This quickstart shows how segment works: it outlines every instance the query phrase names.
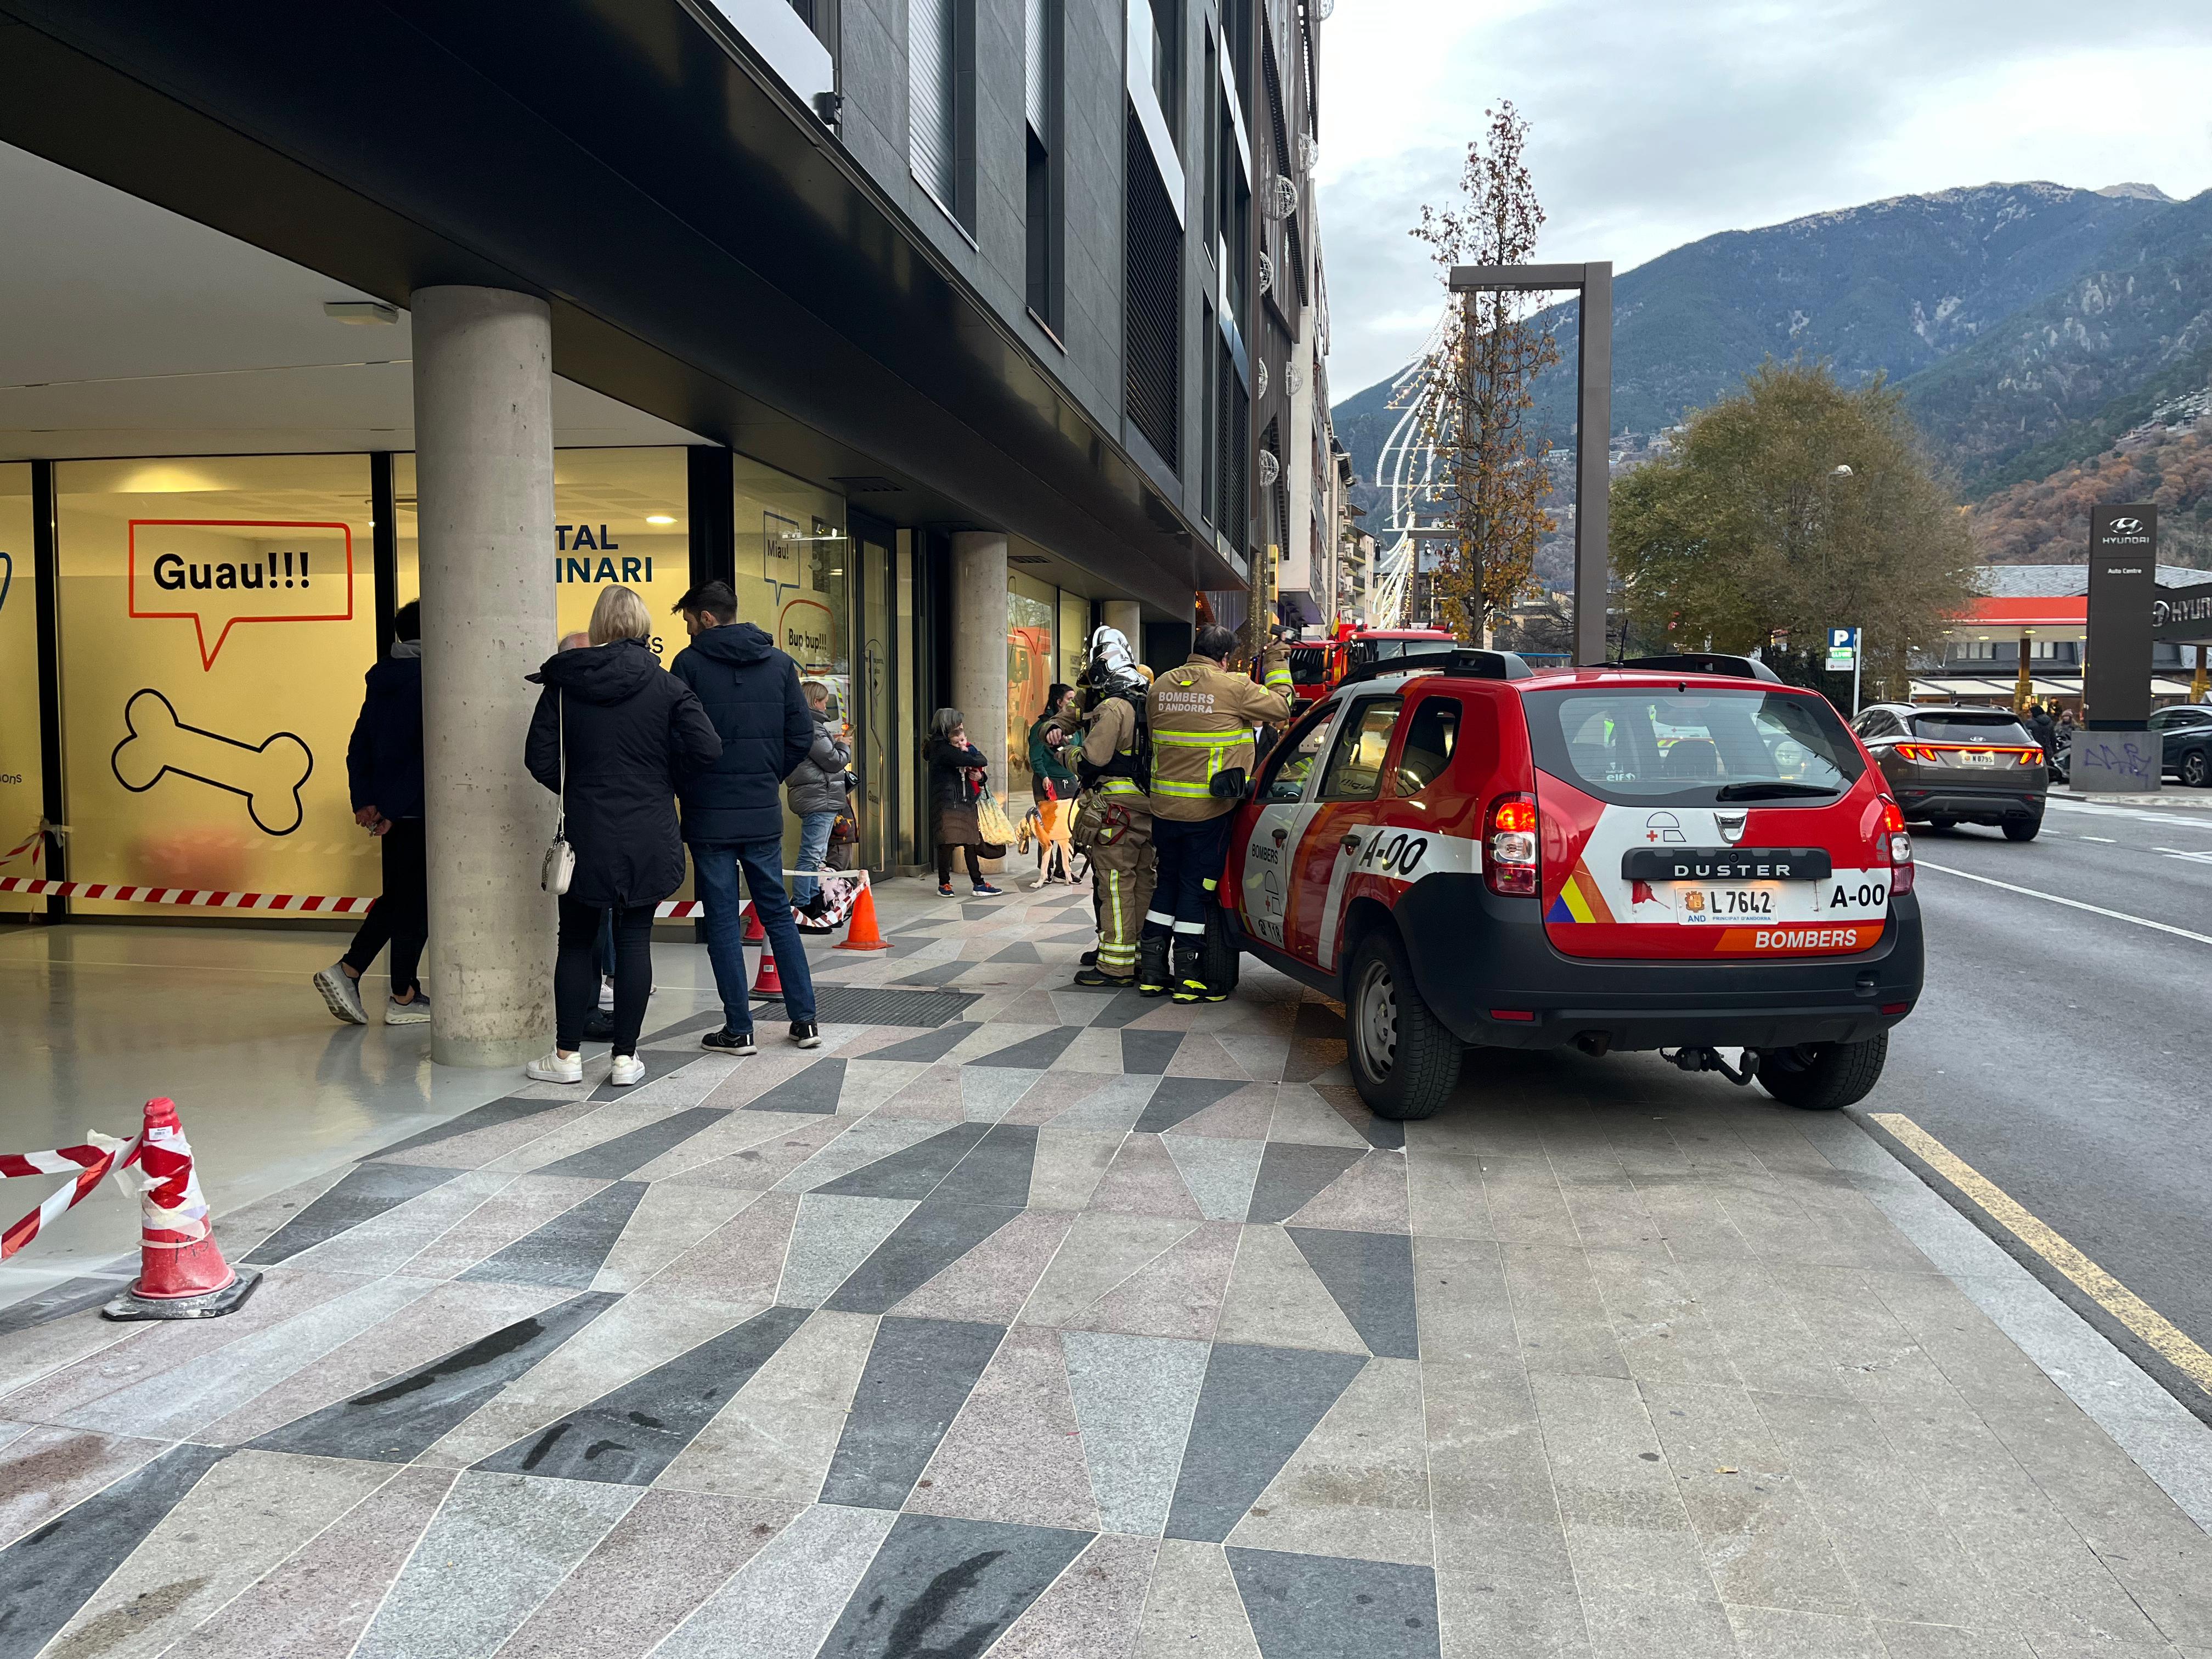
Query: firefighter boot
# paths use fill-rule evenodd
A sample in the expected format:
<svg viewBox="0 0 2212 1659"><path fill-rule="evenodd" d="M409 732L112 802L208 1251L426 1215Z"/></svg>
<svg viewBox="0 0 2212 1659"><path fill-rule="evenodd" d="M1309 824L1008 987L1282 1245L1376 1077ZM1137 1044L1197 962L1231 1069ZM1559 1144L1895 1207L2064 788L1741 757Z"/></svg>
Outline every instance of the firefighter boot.
<svg viewBox="0 0 2212 1659"><path fill-rule="evenodd" d="M1073 983L1079 987L1125 989L1135 988L1139 981L1134 975L1116 976L1094 962L1083 967L1073 977Z"/></svg>
<svg viewBox="0 0 2212 1659"><path fill-rule="evenodd" d="M1154 997L1166 994L1170 988L1170 937L1165 934L1147 934L1139 938L1137 988L1141 996Z"/></svg>
<svg viewBox="0 0 2212 1659"><path fill-rule="evenodd" d="M1203 945L1201 941L1177 936L1174 943L1174 964L1171 989L1172 1000L1180 1004L1195 1003L1206 999L1208 988L1203 976Z"/></svg>

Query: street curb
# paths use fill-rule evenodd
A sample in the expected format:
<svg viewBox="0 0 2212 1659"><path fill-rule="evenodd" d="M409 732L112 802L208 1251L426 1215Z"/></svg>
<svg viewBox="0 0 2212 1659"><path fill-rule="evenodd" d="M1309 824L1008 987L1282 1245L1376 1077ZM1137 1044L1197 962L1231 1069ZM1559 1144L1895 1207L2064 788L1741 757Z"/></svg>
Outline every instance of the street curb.
<svg viewBox="0 0 2212 1659"><path fill-rule="evenodd" d="M1802 1126L1809 1140L1880 1207L1894 1225L2148 1474L2202 1530L2212 1534L2212 1428L2192 1414L2169 1391L1949 1203L1857 1119L1836 1114Z"/></svg>
<svg viewBox="0 0 2212 1659"><path fill-rule="evenodd" d="M2054 788L2048 794L2047 802L2053 805L2076 804L2166 809L2171 808L2212 811L2212 791L2185 790L2179 787L2170 790L2133 792L2079 792Z"/></svg>

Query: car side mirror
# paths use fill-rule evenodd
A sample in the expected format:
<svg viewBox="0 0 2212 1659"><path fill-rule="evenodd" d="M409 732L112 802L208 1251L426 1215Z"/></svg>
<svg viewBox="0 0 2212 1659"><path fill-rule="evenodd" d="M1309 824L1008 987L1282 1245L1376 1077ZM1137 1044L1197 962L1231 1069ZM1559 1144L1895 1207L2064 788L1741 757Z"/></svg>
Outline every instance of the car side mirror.
<svg viewBox="0 0 2212 1659"><path fill-rule="evenodd" d="M1269 804L1297 804L1302 799L1302 787L1296 783L1277 781L1268 784L1265 799Z"/></svg>

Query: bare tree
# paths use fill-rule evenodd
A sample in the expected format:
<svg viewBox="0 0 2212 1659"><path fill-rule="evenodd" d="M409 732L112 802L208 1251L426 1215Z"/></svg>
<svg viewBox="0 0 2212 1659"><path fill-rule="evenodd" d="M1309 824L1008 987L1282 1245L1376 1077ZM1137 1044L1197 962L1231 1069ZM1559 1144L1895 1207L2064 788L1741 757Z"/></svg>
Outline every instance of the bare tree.
<svg viewBox="0 0 2212 1659"><path fill-rule="evenodd" d="M1521 293L1476 292L1460 296L1417 371L1414 392L1419 426L1437 459L1437 495L1455 533L1433 581L1446 626L1462 639L1480 645L1489 617L1520 599L1528 587L1538 544L1551 525L1544 503L1551 484L1543 462L1544 436L1530 429L1534 379L1559 361L1559 347L1549 331L1531 320L1536 301ZM1470 144L1455 203L1442 209L1424 206L1414 235L1426 243L1446 281L1454 264L1516 264L1530 259L1544 216L1522 156L1528 126L1508 100L1486 113L1489 124L1483 139Z"/></svg>

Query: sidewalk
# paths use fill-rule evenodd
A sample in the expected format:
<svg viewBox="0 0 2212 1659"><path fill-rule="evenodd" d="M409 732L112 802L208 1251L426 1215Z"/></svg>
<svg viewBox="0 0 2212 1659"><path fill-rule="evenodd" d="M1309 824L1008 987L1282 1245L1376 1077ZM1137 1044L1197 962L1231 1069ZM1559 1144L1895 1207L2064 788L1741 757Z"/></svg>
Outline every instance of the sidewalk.
<svg viewBox="0 0 2212 1659"><path fill-rule="evenodd" d="M1404 1130L1367 1115L1345 1081L1340 1012L1288 980L1252 967L1232 1001L1194 1009L1066 984L1090 930L1087 892L952 901L901 881L880 890L890 952L821 954L825 1048L793 1051L764 1008L761 1056L740 1062L696 1048L704 1012L659 1034L642 1088L526 1086L221 1218L225 1249L268 1278L240 1314L203 1325L113 1326L79 1312L0 1334L0 1650L14 1656L682 1656L1069 1659L1475 1659L1475 1656L2212 1659L2212 1540L2100 1423L2107 1423L2201 1516L2212 1516L2205 1431L1841 1115L1800 1113L1645 1056L1478 1055L1452 1104Z"/></svg>

